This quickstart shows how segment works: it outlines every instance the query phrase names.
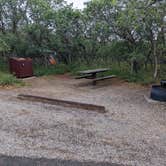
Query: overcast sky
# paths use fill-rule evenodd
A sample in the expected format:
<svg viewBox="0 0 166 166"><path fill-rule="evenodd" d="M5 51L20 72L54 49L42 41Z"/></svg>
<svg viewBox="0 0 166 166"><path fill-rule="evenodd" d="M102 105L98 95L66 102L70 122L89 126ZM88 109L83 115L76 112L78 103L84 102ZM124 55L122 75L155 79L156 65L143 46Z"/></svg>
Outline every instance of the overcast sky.
<svg viewBox="0 0 166 166"><path fill-rule="evenodd" d="M84 5L84 2L90 1L88 0L65 0L69 3L73 3L74 8L83 9Z"/></svg>

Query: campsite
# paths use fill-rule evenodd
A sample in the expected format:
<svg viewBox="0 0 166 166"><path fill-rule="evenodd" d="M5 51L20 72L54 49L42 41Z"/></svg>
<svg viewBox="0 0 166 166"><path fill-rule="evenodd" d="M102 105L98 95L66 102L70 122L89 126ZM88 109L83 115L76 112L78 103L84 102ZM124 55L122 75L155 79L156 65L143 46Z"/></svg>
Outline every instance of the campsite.
<svg viewBox="0 0 166 166"><path fill-rule="evenodd" d="M93 0L87 1L79 9L75 7L76 3L72 4L63 0L0 0L0 166L100 166L166 166L166 19L165 12L166 4L165 0L156 1L152 0Z"/></svg>

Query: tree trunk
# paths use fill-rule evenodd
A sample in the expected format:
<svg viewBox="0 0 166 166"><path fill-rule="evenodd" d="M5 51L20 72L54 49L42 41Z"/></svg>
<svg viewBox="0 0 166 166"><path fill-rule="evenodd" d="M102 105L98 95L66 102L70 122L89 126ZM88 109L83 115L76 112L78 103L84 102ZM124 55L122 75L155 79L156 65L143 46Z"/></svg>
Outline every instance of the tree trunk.
<svg viewBox="0 0 166 166"><path fill-rule="evenodd" d="M154 79L156 79L158 75L158 59L157 54L156 41L154 41L153 44L153 48L154 62L154 76L153 74Z"/></svg>

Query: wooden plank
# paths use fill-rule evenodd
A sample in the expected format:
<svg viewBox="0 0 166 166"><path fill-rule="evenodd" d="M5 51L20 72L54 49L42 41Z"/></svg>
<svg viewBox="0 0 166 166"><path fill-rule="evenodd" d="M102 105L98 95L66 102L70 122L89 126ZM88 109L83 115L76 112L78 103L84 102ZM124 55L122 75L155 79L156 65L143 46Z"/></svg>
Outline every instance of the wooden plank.
<svg viewBox="0 0 166 166"><path fill-rule="evenodd" d="M100 77L93 80L93 85L96 85L96 82L99 81L107 79L115 78L117 76L113 75L109 75L111 76Z"/></svg>
<svg viewBox="0 0 166 166"><path fill-rule="evenodd" d="M111 70L108 68L99 68L101 69L98 69L88 70L78 72L81 74L91 74L96 73L105 72Z"/></svg>
<svg viewBox="0 0 166 166"><path fill-rule="evenodd" d="M86 74L88 75L84 75L75 77L75 79L77 79L88 78L92 77L92 74Z"/></svg>
<svg viewBox="0 0 166 166"><path fill-rule="evenodd" d="M102 106L90 104L83 103L70 101L55 99L43 97L37 96L28 95L24 94L21 94L17 96L18 99L30 101L35 102L39 102L55 105L59 105L65 107L74 108L86 110L93 111L100 113L106 113L106 110L104 106Z"/></svg>
<svg viewBox="0 0 166 166"><path fill-rule="evenodd" d="M115 75L111 75L109 76L101 77L94 79L94 81L98 81L108 79L117 77Z"/></svg>

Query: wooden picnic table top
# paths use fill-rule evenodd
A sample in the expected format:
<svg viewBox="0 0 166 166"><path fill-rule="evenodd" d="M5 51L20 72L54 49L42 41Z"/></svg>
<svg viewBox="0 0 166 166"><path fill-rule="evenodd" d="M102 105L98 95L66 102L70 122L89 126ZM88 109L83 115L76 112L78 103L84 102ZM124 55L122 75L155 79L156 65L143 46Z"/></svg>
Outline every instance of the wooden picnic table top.
<svg viewBox="0 0 166 166"><path fill-rule="evenodd" d="M98 68L100 69L87 70L78 72L81 74L93 74L103 72L111 70L108 68Z"/></svg>

